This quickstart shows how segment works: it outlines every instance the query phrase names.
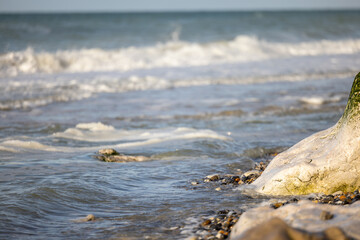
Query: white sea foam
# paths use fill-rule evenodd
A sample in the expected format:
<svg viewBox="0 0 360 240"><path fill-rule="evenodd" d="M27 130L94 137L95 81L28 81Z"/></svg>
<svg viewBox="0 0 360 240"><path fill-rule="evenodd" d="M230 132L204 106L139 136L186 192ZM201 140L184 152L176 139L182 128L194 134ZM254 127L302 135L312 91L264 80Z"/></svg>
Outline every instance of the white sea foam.
<svg viewBox="0 0 360 240"><path fill-rule="evenodd" d="M174 41L150 47L136 47L113 50L91 49L60 51L53 53L37 53L30 49L22 52L7 53L0 56L0 110L25 109L46 105L56 102L64 102L82 100L93 96L99 93L118 93L122 92L161 89L219 84L247 84L280 81L302 81L306 79L318 79L353 76L358 69L360 62L360 39L298 43L271 43L247 36L240 36L232 41L203 44ZM50 74L40 74L46 72Z"/></svg>
<svg viewBox="0 0 360 240"><path fill-rule="evenodd" d="M222 140L228 140L230 139L211 130L202 129L198 130L197 129L181 127L177 128L150 129L146 130L128 130L116 129L111 126L105 125L101 123L81 123L74 128L70 128L62 132L53 134L53 137L71 139L80 141L95 142L113 142L118 141L125 142L129 142L127 145L122 143L124 146L142 144L147 144L155 142L161 142L182 139L211 138Z"/></svg>
<svg viewBox="0 0 360 240"><path fill-rule="evenodd" d="M231 140L232 139L207 129L197 129L180 127L176 128L151 129L145 130L127 130L115 129L114 127L100 123L80 123L74 128L70 128L62 132L56 133L51 136L54 138L64 138L79 141L84 141L88 142L99 143L99 146L91 147L72 147L52 146L41 143L39 141L11 140L7 140L0 143L0 150L8 151L35 150L55 152L95 152L103 148L110 148L123 149L134 148L149 145L174 141L179 140L210 139L215 139L225 141ZM114 142L110 145L103 145L104 142Z"/></svg>
<svg viewBox="0 0 360 240"><path fill-rule="evenodd" d="M96 123L80 123L76 125L77 130L78 129L87 130L94 132L105 131L113 131L115 130L113 126L102 124L104 123L98 122Z"/></svg>
<svg viewBox="0 0 360 240"><path fill-rule="evenodd" d="M327 103L334 102L338 102L342 100L343 98L342 96L324 97L315 96L311 97L306 97L300 98L300 102L307 104L314 105L321 105Z"/></svg>
<svg viewBox="0 0 360 240"><path fill-rule="evenodd" d="M36 141L32 141L14 140L7 140L3 142L2 142L0 146L0 148L12 147L12 149L32 149L36 150L51 151L57 151L57 148L42 144L42 143ZM17 150L13 150L15 151Z"/></svg>
<svg viewBox="0 0 360 240"><path fill-rule="evenodd" d="M294 43L288 43L270 42L262 40L252 36L241 35L230 41L225 41L208 43L204 44L179 41L175 40L146 47L130 47L111 50L95 49L66 50L54 52L35 52L31 47L23 51L4 53L6 54L0 55L0 76L15 76L21 74L41 73L74 72L113 71L126 71L136 69L147 69L159 67L178 67L197 66L236 62L246 62L285 57L298 56L310 56L336 54L352 54L360 52L360 39L328 40Z"/></svg>
<svg viewBox="0 0 360 240"><path fill-rule="evenodd" d="M224 78L210 78L206 76L189 79L167 80L162 78L151 76L131 76L127 78L120 78L111 74L93 74L92 79L88 79L88 75L76 77L66 76L56 77L49 81L48 76L36 76L36 79L23 77L11 79L11 82L6 79L0 79L0 110L25 109L47 105L56 102L64 102L81 100L91 97L95 94L100 93L118 93L132 91L152 90L194 86L199 86L223 84L223 85L240 84L247 84L271 82L284 81L301 81L308 79L341 78L352 76L352 69L341 72L334 71L314 73L308 73L306 68L303 73L294 73L278 75L269 73L265 76L266 73L257 72L254 76L243 76Z"/></svg>

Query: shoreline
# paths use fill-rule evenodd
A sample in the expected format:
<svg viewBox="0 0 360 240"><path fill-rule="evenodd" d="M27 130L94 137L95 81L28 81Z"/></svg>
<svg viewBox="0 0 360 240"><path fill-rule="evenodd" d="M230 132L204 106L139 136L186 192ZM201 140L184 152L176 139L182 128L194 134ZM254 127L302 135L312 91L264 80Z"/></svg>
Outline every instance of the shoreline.
<svg viewBox="0 0 360 240"><path fill-rule="evenodd" d="M194 234L186 239L191 240L233 239L248 239L251 235L253 240L262 238L254 238L255 234L251 233L258 231L261 226L273 224L274 218L280 215L278 225L282 232L291 229L294 231L299 231L307 236L315 236L325 240L331 238L326 238L326 229L319 231L310 231L305 228L293 227L289 221L284 220L284 216L276 212L278 209L281 213L283 207L293 208L291 215L300 210L311 207L316 213L307 215L315 219L317 218L323 222L334 219L334 215L339 218L344 217L338 213L333 212L341 212L341 207L346 207L351 208L355 202L360 206L360 191L356 190L353 192L344 192L338 191L328 195L319 193L314 193L306 195L272 196L266 201L244 211L237 211L226 209L218 210L215 216L205 217L201 217L202 221L199 221L197 225L193 230ZM216 187L216 183L222 186L230 185L236 187L249 184L255 181L265 169L271 160L264 162L258 162L255 167L239 176L229 174L223 175L217 174L205 176L201 181L191 181L194 191L199 184L208 184L216 191L226 190L220 187ZM337 232L346 239L360 239L360 231L359 238L348 237L350 233L339 228ZM244 214L249 220L242 220ZM261 215L271 213L265 218ZM268 230L269 235L274 232ZM257 221L255 215L259 216ZM351 220L348 220L349 224L351 224ZM275 153L273 157L279 154ZM330 223L329 227L334 225ZM251 213L251 217L247 216ZM292 238L284 238L289 240ZM275 240L277 238L270 238Z"/></svg>

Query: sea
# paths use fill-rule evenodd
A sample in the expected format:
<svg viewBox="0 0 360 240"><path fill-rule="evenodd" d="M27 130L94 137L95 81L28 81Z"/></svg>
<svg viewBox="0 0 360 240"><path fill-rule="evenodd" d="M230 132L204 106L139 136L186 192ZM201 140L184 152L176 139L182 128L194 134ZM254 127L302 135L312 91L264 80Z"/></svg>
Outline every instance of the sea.
<svg viewBox="0 0 360 240"><path fill-rule="evenodd" d="M143 13L0 14L0 239L184 239L192 235L204 217L225 209L243 211L270 199L266 197L247 194L236 187L208 185L202 181L209 174L239 174L253 168L256 163L267 160L306 137L334 125L343 113L354 77L360 70L360 11L257 11L253 12L177 12ZM135 162L102 162L95 157L100 149L112 148L124 155L148 157L149 161ZM89 214L95 215L95 221L81 222Z"/></svg>

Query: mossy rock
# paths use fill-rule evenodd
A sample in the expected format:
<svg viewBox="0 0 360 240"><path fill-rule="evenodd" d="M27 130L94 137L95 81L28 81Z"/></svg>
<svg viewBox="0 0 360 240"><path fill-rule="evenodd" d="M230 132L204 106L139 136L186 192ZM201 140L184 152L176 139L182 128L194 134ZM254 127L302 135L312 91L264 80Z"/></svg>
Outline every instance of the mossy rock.
<svg viewBox="0 0 360 240"><path fill-rule="evenodd" d="M256 191L264 194L277 195L298 195L314 193L321 193L330 194L338 190L345 191L353 191L360 188L360 113L360 73L355 77L349 97L348 102L343 115L337 123L332 127L314 134L296 144L286 151L276 156L258 179L251 185Z"/></svg>

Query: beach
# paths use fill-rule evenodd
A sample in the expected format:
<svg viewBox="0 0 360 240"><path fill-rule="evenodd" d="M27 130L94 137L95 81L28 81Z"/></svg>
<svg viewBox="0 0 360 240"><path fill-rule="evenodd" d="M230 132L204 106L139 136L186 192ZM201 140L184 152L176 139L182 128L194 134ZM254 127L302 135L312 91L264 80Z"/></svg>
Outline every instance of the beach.
<svg viewBox="0 0 360 240"><path fill-rule="evenodd" d="M360 68L360 11L274 11L270 12L213 12L53 14L0 14L0 183L0 239L184 239L196 235L200 225L208 218L226 213L243 213L255 207L281 201L276 198L260 195L248 195L238 189L236 177L252 169L261 162L265 163L308 136L333 126L343 114L354 78ZM107 160L98 155L100 149L114 149L118 154ZM227 184L212 181L204 182L206 176L220 176Z"/></svg>

